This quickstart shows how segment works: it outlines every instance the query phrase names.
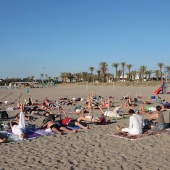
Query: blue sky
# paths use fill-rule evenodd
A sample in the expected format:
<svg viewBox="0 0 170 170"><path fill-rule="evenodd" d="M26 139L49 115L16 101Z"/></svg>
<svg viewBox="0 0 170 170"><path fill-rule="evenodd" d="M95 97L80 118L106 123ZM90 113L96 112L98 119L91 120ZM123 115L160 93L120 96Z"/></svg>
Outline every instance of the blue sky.
<svg viewBox="0 0 170 170"><path fill-rule="evenodd" d="M0 72L0 78L22 78L32 76L39 78L41 73L46 74L51 77L60 76L60 72L69 72L73 73L82 72L89 72L89 67L95 67L94 74L99 68L99 62L108 62L109 73L114 73L115 69L111 65L115 63L125 62L133 65L132 70L136 70L142 65L147 66L148 70L154 70L159 69L156 63L163 62L166 66L170 66L170 24L169 20L170 16L170 0L0 0L0 57L1 61Z"/></svg>

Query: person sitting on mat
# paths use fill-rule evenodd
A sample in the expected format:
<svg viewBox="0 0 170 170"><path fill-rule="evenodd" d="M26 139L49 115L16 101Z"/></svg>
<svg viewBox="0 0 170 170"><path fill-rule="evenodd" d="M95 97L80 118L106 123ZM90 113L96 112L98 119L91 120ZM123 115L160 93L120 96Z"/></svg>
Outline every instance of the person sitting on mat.
<svg viewBox="0 0 170 170"><path fill-rule="evenodd" d="M162 107L158 105L157 107L156 105L156 112L155 112L147 119L150 121L154 119L156 119L156 123L153 125L151 125L151 129L155 131L159 131L163 130L167 128L167 123L165 123L163 112L161 111Z"/></svg>
<svg viewBox="0 0 170 170"><path fill-rule="evenodd" d="M127 112L130 114L129 123L129 127L127 128L122 128L118 125L116 125L116 129L123 132L127 132L132 135L137 135L142 133L143 131L143 119L138 113L137 115L133 109L131 109Z"/></svg>

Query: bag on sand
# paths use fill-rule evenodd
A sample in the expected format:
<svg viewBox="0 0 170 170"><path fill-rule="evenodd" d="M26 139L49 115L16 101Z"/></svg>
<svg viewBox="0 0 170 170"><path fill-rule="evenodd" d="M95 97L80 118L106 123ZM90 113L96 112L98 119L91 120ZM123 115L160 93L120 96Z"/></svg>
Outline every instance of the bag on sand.
<svg viewBox="0 0 170 170"><path fill-rule="evenodd" d="M8 119L8 113L5 111L1 111L0 114L0 118L3 119Z"/></svg>
<svg viewBox="0 0 170 170"><path fill-rule="evenodd" d="M98 120L99 118L99 122L96 123L96 125L106 125L107 123L107 121L105 117L99 117Z"/></svg>

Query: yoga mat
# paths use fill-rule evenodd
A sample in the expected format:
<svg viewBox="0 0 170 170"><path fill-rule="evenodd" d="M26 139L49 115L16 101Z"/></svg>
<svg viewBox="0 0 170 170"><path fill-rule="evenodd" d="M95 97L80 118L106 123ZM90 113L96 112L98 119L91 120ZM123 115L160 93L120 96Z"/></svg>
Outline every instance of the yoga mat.
<svg viewBox="0 0 170 170"><path fill-rule="evenodd" d="M68 126L66 127L72 130L75 130L82 129L78 126L73 126L75 127Z"/></svg>
<svg viewBox="0 0 170 170"><path fill-rule="evenodd" d="M30 129L30 131L34 131L34 132L43 136L48 135L54 135L55 133L51 131L49 132L50 131L46 131L46 129L41 129L40 128L36 129L32 130L34 129Z"/></svg>
<svg viewBox="0 0 170 170"><path fill-rule="evenodd" d="M27 128L25 135L25 139L33 138L42 136L42 135L37 133L34 131L28 130ZM12 130L11 129L6 131L8 132L8 133L13 135L15 134L12 134ZM16 136L17 136L19 135L14 135Z"/></svg>
<svg viewBox="0 0 170 170"><path fill-rule="evenodd" d="M163 133L164 133L168 132L165 130L161 131L157 131L157 132L149 130L149 131L144 132L143 134L135 135L131 135L126 132L119 132L109 135L114 137L123 138L129 140L137 140L142 139L155 135Z"/></svg>

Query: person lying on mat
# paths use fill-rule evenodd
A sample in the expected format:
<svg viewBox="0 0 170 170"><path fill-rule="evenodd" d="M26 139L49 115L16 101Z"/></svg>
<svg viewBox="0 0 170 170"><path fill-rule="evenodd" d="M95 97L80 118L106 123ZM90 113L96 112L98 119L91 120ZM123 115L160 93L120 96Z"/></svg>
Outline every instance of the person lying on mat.
<svg viewBox="0 0 170 170"><path fill-rule="evenodd" d="M10 126L12 130L13 134L18 135L22 140L25 136L26 129L25 122L25 116L23 110L24 106L23 108L23 105L21 105L20 115L19 118L19 122L11 120L10 122Z"/></svg>
<svg viewBox="0 0 170 170"><path fill-rule="evenodd" d="M29 93L29 95L28 102L24 96L24 99L25 105L30 106L34 105L33 104L33 101L31 95L31 93Z"/></svg>
<svg viewBox="0 0 170 170"><path fill-rule="evenodd" d="M169 109L170 107L170 103L164 99L163 101L162 99L162 108L167 109Z"/></svg>
<svg viewBox="0 0 170 170"><path fill-rule="evenodd" d="M64 110L62 107L63 106L58 106L58 109L62 110L62 111L65 115L67 118L67 114L78 114L76 115L82 114L83 117L85 112L86 114L87 112L85 108L81 106L77 106L73 109L69 109L65 111Z"/></svg>
<svg viewBox="0 0 170 170"><path fill-rule="evenodd" d="M156 111L156 107L152 106L148 106L140 105L140 111L145 112L147 112Z"/></svg>
<svg viewBox="0 0 170 170"><path fill-rule="evenodd" d="M75 133L78 131L76 130L72 130L68 129L65 127L61 125L57 124L58 123L54 121L55 119L54 115L49 115L49 117L47 117L47 120L46 118L42 126L40 127L43 128L50 128L53 132L58 134L61 135L63 134L63 130L65 132L71 133Z"/></svg>
<svg viewBox="0 0 170 170"><path fill-rule="evenodd" d="M86 126L85 126L78 122L78 119L76 119L65 117L66 118L63 118L58 122L62 123L60 124L64 126L68 126L72 127L77 126L81 128L86 130L90 128L89 127L88 125Z"/></svg>
<svg viewBox="0 0 170 170"><path fill-rule="evenodd" d="M165 123L163 112L161 111L162 107L158 105L157 107L156 105L156 112L155 112L147 119L150 121L154 119L156 119L156 124L155 122L152 126L151 124L151 129L155 131L159 131L163 130L167 128L167 123Z"/></svg>
<svg viewBox="0 0 170 170"><path fill-rule="evenodd" d="M78 122L78 119L68 118L66 111L60 106L58 109L58 111L60 114L60 118L59 123L64 126L72 126L70 127L78 126L83 129L89 129L89 126L88 125L86 126L83 125ZM65 118L62 119L61 117L61 113L64 114Z"/></svg>
<svg viewBox="0 0 170 170"><path fill-rule="evenodd" d="M118 125L116 125L116 129L123 132L127 132L132 135L137 135L142 133L143 131L143 119L138 113L137 115L133 109L131 109L127 112L130 114L129 123L129 127L127 128L122 128Z"/></svg>
<svg viewBox="0 0 170 170"><path fill-rule="evenodd" d="M136 102L132 101L132 98L130 94L129 95L129 96L126 100L125 98L125 103L126 105L134 107L137 106Z"/></svg>
<svg viewBox="0 0 170 170"><path fill-rule="evenodd" d="M122 105L118 107L114 107L116 108L112 111L110 110L105 111L99 106L100 111L101 111L104 116L118 118L118 119L123 118L123 115L120 114L120 109L124 106Z"/></svg>
<svg viewBox="0 0 170 170"><path fill-rule="evenodd" d="M94 123L98 125L105 125L111 122L110 121L109 119L108 121L102 113L101 117L93 117L93 115L81 116L77 119L78 122L85 121L86 122L90 122Z"/></svg>

